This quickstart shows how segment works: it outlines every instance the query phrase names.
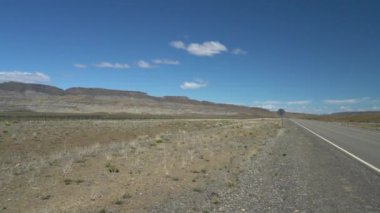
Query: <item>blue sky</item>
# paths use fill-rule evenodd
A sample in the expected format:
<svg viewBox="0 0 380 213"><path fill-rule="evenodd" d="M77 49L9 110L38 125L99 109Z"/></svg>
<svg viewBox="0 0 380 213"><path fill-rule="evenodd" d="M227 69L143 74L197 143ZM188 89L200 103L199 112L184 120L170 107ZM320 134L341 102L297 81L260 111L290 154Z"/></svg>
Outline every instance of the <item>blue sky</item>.
<svg viewBox="0 0 380 213"><path fill-rule="evenodd" d="M380 12L380 2L375 0L359 1L346 0L296 1L231 1L166 0L162 1L133 0L129 1L115 0L34 0L1 0L0 5L0 81L13 80L48 84L64 88L78 86L143 91L155 96L174 95L187 96L195 99L263 107L274 110L281 107L289 111L320 113L359 110L380 110Z"/></svg>

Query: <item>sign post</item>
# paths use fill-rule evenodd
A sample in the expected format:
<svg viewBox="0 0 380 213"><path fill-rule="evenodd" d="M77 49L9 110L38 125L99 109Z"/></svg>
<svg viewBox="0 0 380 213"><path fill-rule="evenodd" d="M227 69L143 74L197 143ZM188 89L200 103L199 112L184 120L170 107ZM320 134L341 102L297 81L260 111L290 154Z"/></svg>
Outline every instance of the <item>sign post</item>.
<svg viewBox="0 0 380 213"><path fill-rule="evenodd" d="M283 128L283 118L285 114L285 110L283 109L279 109L277 112L277 113L281 118L281 128Z"/></svg>

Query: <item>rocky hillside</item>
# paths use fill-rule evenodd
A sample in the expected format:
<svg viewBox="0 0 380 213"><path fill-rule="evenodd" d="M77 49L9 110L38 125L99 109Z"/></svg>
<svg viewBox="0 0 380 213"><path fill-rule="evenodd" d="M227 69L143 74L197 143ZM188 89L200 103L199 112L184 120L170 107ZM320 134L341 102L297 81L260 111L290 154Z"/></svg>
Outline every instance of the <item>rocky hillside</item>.
<svg viewBox="0 0 380 213"><path fill-rule="evenodd" d="M218 104L210 102L194 100L181 96L174 96L154 97L142 92L103 89L97 88L82 88L76 87L65 90L52 86L36 84L29 84L13 82L0 83L0 112L30 111L35 112L68 113L121 113L144 114L167 115L193 115L238 116L261 117L274 117L273 113L265 109L225 104Z"/></svg>

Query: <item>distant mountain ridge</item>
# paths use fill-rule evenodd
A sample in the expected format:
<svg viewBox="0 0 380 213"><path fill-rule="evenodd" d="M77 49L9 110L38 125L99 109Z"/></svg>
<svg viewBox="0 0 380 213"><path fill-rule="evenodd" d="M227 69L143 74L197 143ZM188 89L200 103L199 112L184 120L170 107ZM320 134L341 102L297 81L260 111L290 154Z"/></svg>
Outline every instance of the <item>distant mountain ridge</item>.
<svg viewBox="0 0 380 213"><path fill-rule="evenodd" d="M317 115L300 113L287 113L287 115L291 118L309 119L316 120L326 121L337 122L351 122L380 123L380 111L349 111L347 112L339 112L328 114Z"/></svg>
<svg viewBox="0 0 380 213"><path fill-rule="evenodd" d="M26 83L14 82L10 82L0 83L0 90L19 92L31 91L38 92L55 95L120 95L143 96L148 96L147 93L142 92L130 91L117 90L98 88L89 88L75 87L64 90L54 86L45 85L41 84L36 84Z"/></svg>
<svg viewBox="0 0 380 213"><path fill-rule="evenodd" d="M0 83L0 90L18 92L22 92L31 91L44 93L54 95L62 95L66 92L65 91L57 87L47 85L39 84L31 84L27 83L11 82L13 81L10 82Z"/></svg>
<svg viewBox="0 0 380 213"><path fill-rule="evenodd" d="M102 95L109 96L122 96L141 97L147 97L148 95L147 93L134 91L113 90L109 89L95 88L86 88L78 87L74 87L66 90L64 92L65 95L87 95L98 96Z"/></svg>
<svg viewBox="0 0 380 213"><path fill-rule="evenodd" d="M159 97L151 96L144 92L117 90L98 88L89 88L75 87L64 90L57 87L47 85L12 82L0 83L0 111L25 111L48 112L93 113L97 112L118 113L151 114L186 114L219 115L244 115L256 117L274 117L274 114L268 110L260 108L210 102L194 100L184 96L167 96Z"/></svg>
<svg viewBox="0 0 380 213"><path fill-rule="evenodd" d="M330 114L328 115L335 116L333 115L338 116L348 116L361 115L372 114L370 115L376 114L380 114L380 111L350 111L346 112L339 112Z"/></svg>

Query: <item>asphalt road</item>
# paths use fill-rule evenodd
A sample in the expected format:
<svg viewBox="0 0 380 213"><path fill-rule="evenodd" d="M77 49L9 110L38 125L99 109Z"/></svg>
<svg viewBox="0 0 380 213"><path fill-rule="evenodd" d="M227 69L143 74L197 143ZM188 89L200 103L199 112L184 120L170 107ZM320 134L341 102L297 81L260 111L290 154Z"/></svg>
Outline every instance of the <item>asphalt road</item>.
<svg viewBox="0 0 380 213"><path fill-rule="evenodd" d="M305 213L310 212L327 213L334 212L341 213L354 212L360 213L367 212L376 213L380 212L380 174L364 165L360 162L311 133L295 123L286 119L283 127L276 138L264 142L265 146L250 161L246 161L248 168L241 171L238 179L239 184L233 187L227 187L216 182L209 183L202 193L188 193L171 199L157 207L153 212L200 212L190 210L195 207L208 212L266 212ZM218 194L220 199L218 204L213 204L209 197L214 193ZM314 122L298 121L314 129ZM340 129L334 125L325 128ZM322 130L318 133L330 132ZM348 130L349 134L356 130ZM321 123L322 127L327 123Z"/></svg>
<svg viewBox="0 0 380 213"><path fill-rule="evenodd" d="M328 122L314 121L308 120L292 119L293 122L297 123L311 131L323 137L323 138L345 150L353 155L352 157L356 156L356 160L360 161L371 168L380 173L380 132L373 131L340 125L335 123Z"/></svg>

